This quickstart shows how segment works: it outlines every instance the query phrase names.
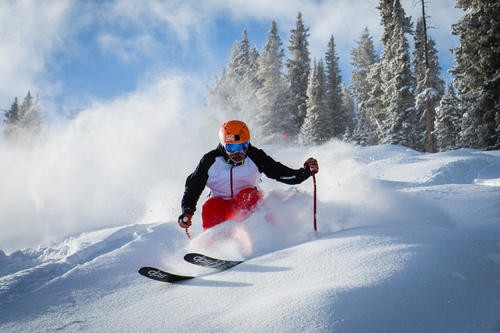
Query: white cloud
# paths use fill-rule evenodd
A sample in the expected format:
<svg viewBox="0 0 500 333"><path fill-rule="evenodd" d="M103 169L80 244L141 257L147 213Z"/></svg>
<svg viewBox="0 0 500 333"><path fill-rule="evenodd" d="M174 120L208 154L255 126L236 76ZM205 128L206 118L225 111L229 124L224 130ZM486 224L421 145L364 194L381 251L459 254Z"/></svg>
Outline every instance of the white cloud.
<svg viewBox="0 0 500 333"><path fill-rule="evenodd" d="M128 1L116 1L109 9L107 20L121 24L133 24L142 31L155 31L162 34L171 34L171 36L182 42L188 41L192 33L202 33L210 20L211 13L205 11L204 2L180 1L161 1L157 0L153 1L130 0Z"/></svg>
<svg viewBox="0 0 500 333"><path fill-rule="evenodd" d="M140 34L126 37L107 33L102 33L97 39L101 49L110 54L112 54L124 63L129 63L137 60L141 58L148 58L160 55L163 46L149 34Z"/></svg>
<svg viewBox="0 0 500 333"><path fill-rule="evenodd" d="M28 89L39 92L45 89L43 82L41 78L46 70L46 63L56 48L60 47L65 38L65 27L71 2L67 0L58 0L46 2L31 0L23 1L0 1L0 103L1 107L10 106L15 96L23 97Z"/></svg>
<svg viewBox="0 0 500 333"><path fill-rule="evenodd" d="M274 1L258 0L249 1L245 0L237 0L231 1L219 0L211 1L211 5L213 8L212 12L217 12L228 11L236 20L256 19L261 20L282 19L284 18L288 21L293 22L298 11L302 8L304 8L304 2L299 0L276 0ZM307 2L307 6L315 7L316 3Z"/></svg>

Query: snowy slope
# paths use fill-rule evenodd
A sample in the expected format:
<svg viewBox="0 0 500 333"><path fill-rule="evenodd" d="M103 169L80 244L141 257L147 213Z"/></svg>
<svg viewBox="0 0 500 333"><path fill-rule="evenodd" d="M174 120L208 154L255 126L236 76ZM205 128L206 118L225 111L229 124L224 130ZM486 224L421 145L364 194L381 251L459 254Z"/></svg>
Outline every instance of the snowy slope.
<svg viewBox="0 0 500 333"><path fill-rule="evenodd" d="M0 254L0 332L55 331L176 332L500 332L500 153L465 150L435 154L423 154L401 147L380 147L360 148L333 142L320 147L304 148L270 146L265 149L279 160L290 165L300 165L308 155L317 156L321 168L318 177L318 234L312 231L312 185L310 181L293 188L269 181L261 184L267 195L259 210L243 224L230 222L203 234L198 215L191 232L194 239L190 242L174 220L156 221L143 218L133 223L75 233L52 245ZM185 251L198 251L229 259L247 258L246 262L228 271L173 285L147 280L136 273L141 265L155 265L177 273L203 273L208 270L181 261ZM181 194L172 192L168 196L175 198ZM151 195L152 202L161 201Z"/></svg>

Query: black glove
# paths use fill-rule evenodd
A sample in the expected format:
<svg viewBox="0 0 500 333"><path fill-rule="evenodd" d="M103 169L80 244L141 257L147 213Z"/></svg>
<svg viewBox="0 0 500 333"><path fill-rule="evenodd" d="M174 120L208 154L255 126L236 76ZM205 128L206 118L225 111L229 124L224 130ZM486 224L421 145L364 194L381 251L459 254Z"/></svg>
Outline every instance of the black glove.
<svg viewBox="0 0 500 333"><path fill-rule="evenodd" d="M304 163L304 167L305 169L310 171L311 174L315 174L319 172L319 166L317 160L311 157L312 158L308 158Z"/></svg>
<svg viewBox="0 0 500 333"><path fill-rule="evenodd" d="M184 213L180 215L178 219L178 223L180 227L185 229L190 227L192 223L192 214L186 213Z"/></svg>

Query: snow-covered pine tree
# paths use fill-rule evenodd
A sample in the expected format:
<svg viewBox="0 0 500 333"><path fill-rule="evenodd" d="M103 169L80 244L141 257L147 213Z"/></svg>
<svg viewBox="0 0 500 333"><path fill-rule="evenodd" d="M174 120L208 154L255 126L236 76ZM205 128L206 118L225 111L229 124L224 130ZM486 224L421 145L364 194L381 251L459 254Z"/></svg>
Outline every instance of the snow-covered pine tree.
<svg viewBox="0 0 500 333"><path fill-rule="evenodd" d="M258 109L256 101L256 91L260 84L257 76L258 66L258 53L255 49L251 49L246 28L243 30L242 39L238 44L238 51L229 65L230 71L234 76L234 81L237 82L236 86L237 88L236 95L238 107L241 111L239 119L246 119L253 128L253 121L257 113Z"/></svg>
<svg viewBox="0 0 500 333"><path fill-rule="evenodd" d="M3 131L4 135L7 139L13 139L15 136L17 132L19 124L20 111L19 106L18 99L16 96L15 99L9 110L5 112L4 117L4 129L3 127L4 133Z"/></svg>
<svg viewBox="0 0 500 333"><path fill-rule="evenodd" d="M376 144L376 135L374 131L374 126L367 114L368 110L367 106L372 86L368 79L370 67L378 61L372 37L370 35L368 28L365 28L357 44L357 47L352 50L351 55L351 63L353 67L350 86L350 90L354 99L355 105L357 109L358 118L355 126L352 140L361 145Z"/></svg>
<svg viewBox="0 0 500 333"><path fill-rule="evenodd" d="M299 133L299 142L304 145L311 144L320 144L329 140L331 131L331 118L329 113L325 107L325 76L324 72L323 61L319 60L318 62L314 61L312 69L309 76L307 94L307 110L305 119Z"/></svg>
<svg viewBox="0 0 500 333"><path fill-rule="evenodd" d="M370 121L375 125L374 129L376 133L377 140L377 144L383 143L387 143L386 137L390 129L392 116L388 111L388 101L386 91L386 86L391 76L389 72L389 61L391 57L391 48L394 25L393 20L393 0L379 0L378 8L380 13L382 26L384 29L381 37L381 41L384 49L379 61L371 66L368 75L367 80L371 89L369 93L369 97L366 105Z"/></svg>
<svg viewBox="0 0 500 333"><path fill-rule="evenodd" d="M342 80L339 67L339 58L337 57L334 39L332 34L329 41L325 58L326 79L325 84L325 107L330 115L331 119L331 125L329 137L334 137L340 139L342 139L347 127L346 120L346 115L343 114L342 104L341 81Z"/></svg>
<svg viewBox="0 0 500 333"><path fill-rule="evenodd" d="M41 133L42 127L42 118L38 96L35 100L31 95L31 93L29 90L20 108L19 117L19 125L28 136L35 138Z"/></svg>
<svg viewBox="0 0 500 333"><path fill-rule="evenodd" d="M343 82L341 89L341 113L343 118L343 122L345 126L345 129L343 135L342 140L346 142L351 142L353 138L353 135L356 122L355 105L352 95L347 85Z"/></svg>
<svg viewBox="0 0 500 333"><path fill-rule="evenodd" d="M413 79L411 71L409 49L409 45L403 31L403 27L395 28L395 53L390 66L394 75L387 83L386 90L389 103L388 106L388 111L392 116L390 129L387 138L387 143L403 145L408 147L415 148L413 121L415 113L414 105L414 96L412 91L413 83Z"/></svg>
<svg viewBox="0 0 500 333"><path fill-rule="evenodd" d="M303 122L306 114L307 104L307 96L308 82L310 70L310 59L308 45L309 28L306 28L302 20L302 15L299 11L296 22L295 28L291 30L288 49L290 52L290 58L286 61L286 66L288 70L288 76L291 96L293 104L291 113L297 130L301 128ZM291 133L293 137L298 133Z"/></svg>
<svg viewBox="0 0 500 333"><path fill-rule="evenodd" d="M414 105L414 96L412 91L413 83L413 78L411 70L409 45L405 33L411 32L411 23L409 18L407 18L399 0L380 0L380 6L381 12L385 30L383 35L384 51L381 61L381 71L383 98L387 103L383 112L385 116L385 124L383 124L383 137L381 143L388 144L398 144L410 147L414 147L414 143L412 118L415 112ZM388 16L385 15L392 9L392 15Z"/></svg>
<svg viewBox="0 0 500 333"><path fill-rule="evenodd" d="M225 67L220 75L215 77L215 82L213 86L208 88L207 108L209 115L208 119L213 119L216 123L220 123L229 119L239 119L241 115L241 110L239 105L237 96L239 85L234 72L230 66ZM230 61L232 62L237 56L238 52L238 43L235 42L231 51Z"/></svg>
<svg viewBox="0 0 500 333"><path fill-rule="evenodd" d="M245 78L245 83L251 90L256 91L260 88L261 84L261 83L258 78L258 74L257 74L259 63L259 59L260 55L256 48L252 48L250 52L250 58L249 65L246 77Z"/></svg>
<svg viewBox="0 0 500 333"><path fill-rule="evenodd" d="M19 107L17 96L15 99L10 110L6 112L4 122L4 133L6 137L22 143L29 144L33 143L39 136L42 130L43 121L38 97L34 99L29 90L23 101L23 102Z"/></svg>
<svg viewBox="0 0 500 333"><path fill-rule="evenodd" d="M383 142L385 136L388 131L387 125L390 124L389 119L389 115L386 111L387 102L384 98L384 89L382 79L382 62L380 61L370 66L367 79L371 89L369 93L368 99L365 104L366 110L366 115L370 123L374 125L373 129L375 134L375 140L374 145Z"/></svg>
<svg viewBox="0 0 500 333"><path fill-rule="evenodd" d="M281 41L275 20L273 21L268 36L267 40L259 60L257 76L260 83L260 87L257 92L258 111L254 128L256 133L255 137L262 143L277 142L282 141L291 132L296 133L295 124L290 116L290 106L291 106L287 83L282 71L284 54Z"/></svg>
<svg viewBox="0 0 500 333"><path fill-rule="evenodd" d="M440 77L440 70L438 53L435 47L435 41L427 35L424 17L420 17L417 21L414 40L413 65L416 85L414 94L416 99L415 109L416 109L414 124L416 138L415 149L430 152L435 151L434 141L429 131L433 132L435 110L444 93L444 82ZM427 45L424 44L427 39ZM425 15L424 9L422 14Z"/></svg>
<svg viewBox="0 0 500 333"><path fill-rule="evenodd" d="M242 38L240 42L236 44L237 46L237 51L232 53L232 57L231 61L229 65L230 72L234 73L237 79L243 79L246 75L249 69L250 65L250 44L248 38L247 29L243 29Z"/></svg>
<svg viewBox="0 0 500 333"><path fill-rule="evenodd" d="M215 78L215 82L214 86L209 88L209 93L207 105L210 118L218 124L229 119L243 119L252 124L251 120L255 119L257 111L257 106L255 94L259 84L257 77L257 65L259 54L254 48L250 50L248 38L246 30L244 30L241 43L235 42L232 49L229 63L227 69L223 69L221 76Z"/></svg>
<svg viewBox="0 0 500 333"><path fill-rule="evenodd" d="M422 16L417 20L414 37L414 41L413 60L412 60L415 79L415 88L414 92L416 100L415 105L415 117L414 121L415 135L415 149L421 151L425 151L425 147L424 145L426 134L426 126L425 115L426 103L424 91L426 90L426 65L425 32Z"/></svg>
<svg viewBox="0 0 500 333"><path fill-rule="evenodd" d="M452 26L452 33L460 38L459 44L453 51L455 58L455 64L451 71L456 77L454 84L458 95L467 111L464 117L462 132L462 143L468 147L486 149L500 149L500 16L500 6L499 1L457 0L456 6L463 9L465 13L458 23Z"/></svg>
<svg viewBox="0 0 500 333"><path fill-rule="evenodd" d="M421 17L417 19L414 37L414 43L413 58L412 60L415 79L416 86L415 89L415 94L417 95L425 89L424 81L425 77L426 68L425 59L425 46L424 42L425 38L424 34L425 34L423 22ZM424 112L424 108L417 108L417 113L420 114Z"/></svg>
<svg viewBox="0 0 500 333"><path fill-rule="evenodd" d="M446 93L442 98L439 105L436 109L436 114L434 136L436 140L436 146L439 151L443 151L455 149L459 147L459 136L462 116L463 112L460 108L459 102L455 94L453 86L450 84Z"/></svg>

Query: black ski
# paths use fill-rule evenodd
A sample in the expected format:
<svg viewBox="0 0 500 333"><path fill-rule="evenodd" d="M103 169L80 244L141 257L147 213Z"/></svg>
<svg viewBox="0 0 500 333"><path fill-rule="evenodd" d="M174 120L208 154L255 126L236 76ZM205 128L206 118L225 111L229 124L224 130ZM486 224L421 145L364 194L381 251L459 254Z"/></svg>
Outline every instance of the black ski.
<svg viewBox="0 0 500 333"><path fill-rule="evenodd" d="M142 275L151 279L164 282L168 282L172 283L191 279L195 278L195 276L187 276L179 275L163 271L157 268L153 267L141 267L138 272Z"/></svg>
<svg viewBox="0 0 500 333"><path fill-rule="evenodd" d="M157 281L174 283L191 279L198 277L209 275L229 269L243 262L244 261L234 261L218 259L196 253L188 253L183 257L186 261L199 266L213 268L215 272L211 273L193 276L185 276L163 271L157 268L148 266L140 268L138 272L144 276Z"/></svg>
<svg viewBox="0 0 500 333"><path fill-rule="evenodd" d="M221 271L229 269L237 265L242 263L244 261L236 261L224 260L211 257L202 254L196 253L189 253L184 256L184 258L186 261L199 266L212 268L218 270L216 271Z"/></svg>

